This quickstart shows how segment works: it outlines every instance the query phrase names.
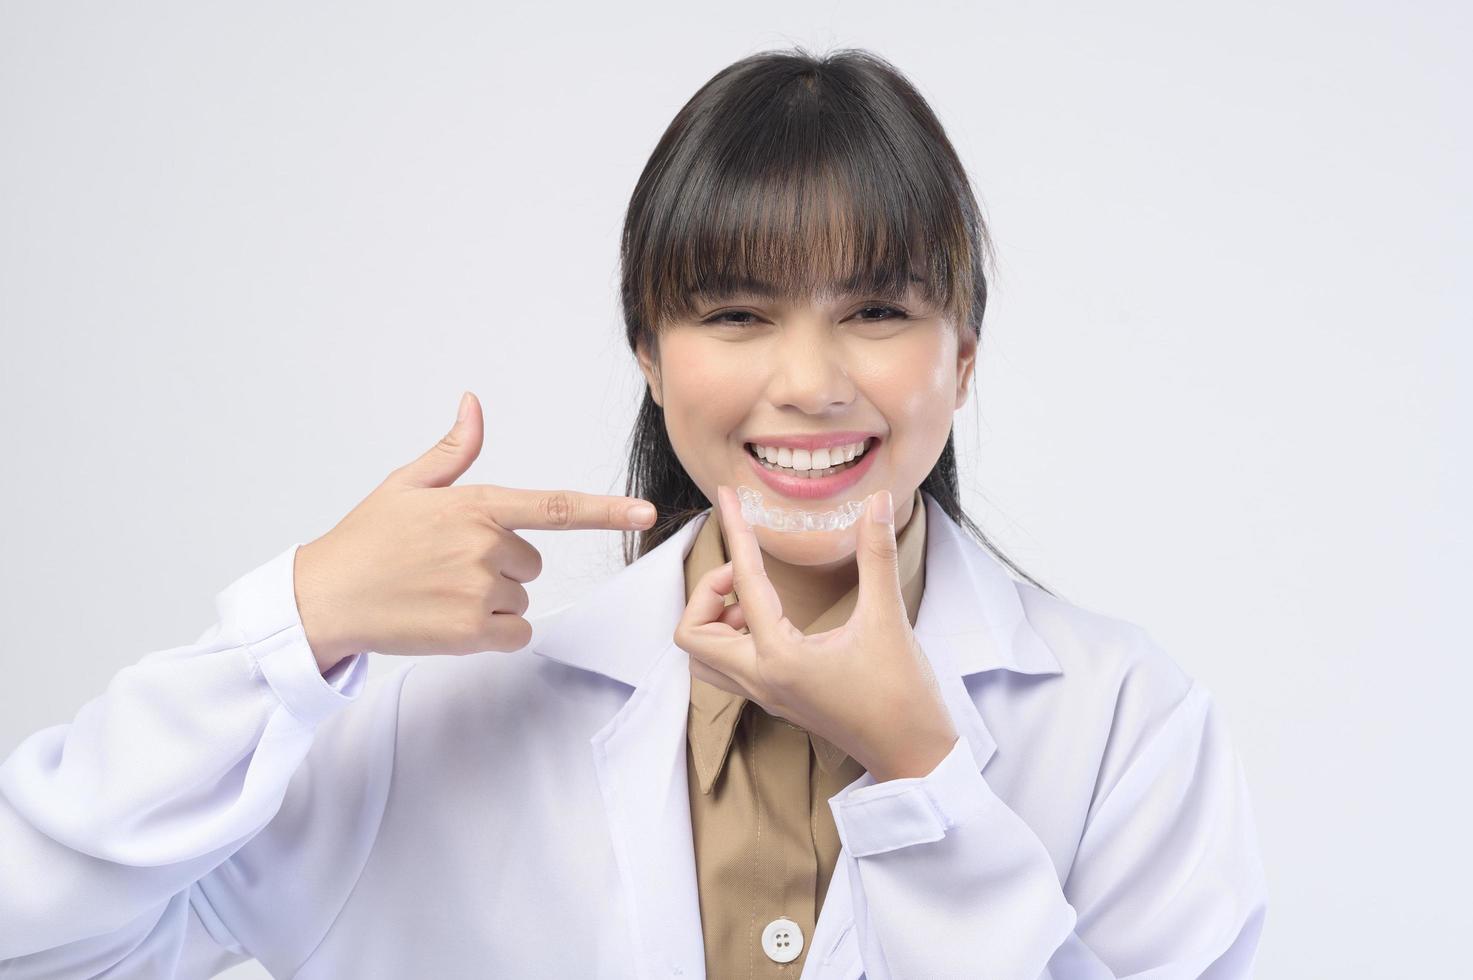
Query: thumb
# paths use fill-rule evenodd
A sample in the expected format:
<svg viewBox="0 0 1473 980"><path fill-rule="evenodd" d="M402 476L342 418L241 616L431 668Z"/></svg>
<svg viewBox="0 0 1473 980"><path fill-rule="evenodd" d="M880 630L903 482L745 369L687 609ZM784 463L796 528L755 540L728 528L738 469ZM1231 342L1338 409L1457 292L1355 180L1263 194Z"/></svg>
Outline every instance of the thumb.
<svg viewBox="0 0 1473 980"><path fill-rule="evenodd" d="M423 487L447 487L463 474L481 452L483 437L483 419L479 401L470 391L463 393L456 423L434 446L418 458L395 472L393 481L402 486Z"/></svg>
<svg viewBox="0 0 1473 980"><path fill-rule="evenodd" d="M880 490L871 496L860 521L856 555L859 574L857 608L884 615L904 607L899 578L898 551L894 525L893 500L889 490Z"/></svg>

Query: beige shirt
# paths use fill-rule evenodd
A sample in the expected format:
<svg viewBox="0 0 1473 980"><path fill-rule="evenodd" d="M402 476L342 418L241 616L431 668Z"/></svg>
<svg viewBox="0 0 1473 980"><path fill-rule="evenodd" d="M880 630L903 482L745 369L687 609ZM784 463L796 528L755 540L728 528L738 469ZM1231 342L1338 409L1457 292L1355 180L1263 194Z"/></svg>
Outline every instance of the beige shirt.
<svg viewBox="0 0 1473 980"><path fill-rule="evenodd" d="M842 748L768 713L758 705L692 676L688 722L687 765L693 838L708 978L735 978L795 978L801 972L841 846L827 800L865 773ZM911 625L915 624L924 584L925 506L917 489L912 516L897 540L902 595ZM698 532L684 565L687 601L703 573L729 560L715 509ZM802 930L803 947L798 957L787 963L774 962L762 949L763 928L778 917L793 920ZM805 635L831 630L848 620L857 600L857 585L802 630Z"/></svg>

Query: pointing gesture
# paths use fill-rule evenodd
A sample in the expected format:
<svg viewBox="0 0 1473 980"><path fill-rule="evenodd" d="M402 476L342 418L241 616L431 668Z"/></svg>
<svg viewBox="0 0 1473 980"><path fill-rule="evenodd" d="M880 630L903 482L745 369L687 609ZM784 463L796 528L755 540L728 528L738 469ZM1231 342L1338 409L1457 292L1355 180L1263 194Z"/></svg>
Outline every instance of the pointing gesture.
<svg viewBox="0 0 1473 980"><path fill-rule="evenodd" d="M537 549L513 532L518 530L639 529L654 524L654 506L636 498L591 494L569 490L534 490L485 485L452 486L481 452L484 426L479 401L467 391L455 427L420 457L395 470L330 532L298 549L294 572L295 595L305 633L323 673L344 657L364 651L404 655L451 654L520 649L531 640L531 626L524 617L530 603L524 584L540 575L543 563ZM647 510L646 519L636 520L640 508Z"/></svg>
<svg viewBox="0 0 1473 980"><path fill-rule="evenodd" d="M930 665L913 634L901 592L892 506L888 490L871 496L860 522L856 557L859 573L858 599L849 621L831 630L807 636L784 616L779 595L766 575L755 531L743 519L733 490L719 486L716 513L732 560L704 574L695 588L675 633L676 644L689 653L692 676L754 701L766 711L829 740L865 767L878 780L927 774L950 750L958 737ZM734 591L738 602L726 607L724 597Z"/></svg>

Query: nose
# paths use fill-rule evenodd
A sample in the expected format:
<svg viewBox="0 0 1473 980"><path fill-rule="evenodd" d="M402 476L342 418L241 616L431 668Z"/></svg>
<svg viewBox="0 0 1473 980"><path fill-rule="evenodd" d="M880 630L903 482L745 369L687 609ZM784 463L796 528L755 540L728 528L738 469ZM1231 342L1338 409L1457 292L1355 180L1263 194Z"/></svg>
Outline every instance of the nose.
<svg viewBox="0 0 1473 980"><path fill-rule="evenodd" d="M848 405L855 399L855 388L843 362L841 346L833 339L829 330L784 330L783 341L774 346L769 388L769 400L778 408L792 407L810 415L823 416Z"/></svg>

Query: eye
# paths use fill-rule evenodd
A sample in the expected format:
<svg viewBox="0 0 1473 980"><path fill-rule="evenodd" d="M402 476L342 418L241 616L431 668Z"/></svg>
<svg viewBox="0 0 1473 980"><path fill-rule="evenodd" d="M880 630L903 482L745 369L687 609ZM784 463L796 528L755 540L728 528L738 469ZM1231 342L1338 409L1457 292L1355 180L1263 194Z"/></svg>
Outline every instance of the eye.
<svg viewBox="0 0 1473 980"><path fill-rule="evenodd" d="M887 305L871 305L861 308L855 315L863 322L882 322L888 319L897 319L902 320L909 319L909 315L895 307ZM860 315L874 312L890 315L876 317L872 316L862 316Z"/></svg>
<svg viewBox="0 0 1473 980"><path fill-rule="evenodd" d="M750 311L738 310L731 310L718 313L701 321L704 324L725 324L737 326L751 326L752 320L731 320L727 317L755 317Z"/></svg>

